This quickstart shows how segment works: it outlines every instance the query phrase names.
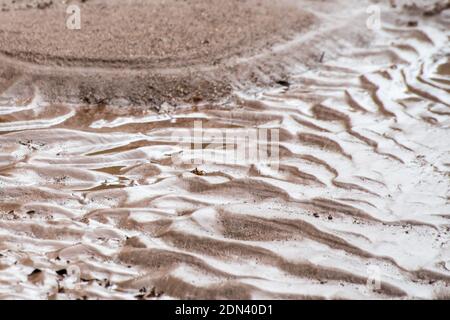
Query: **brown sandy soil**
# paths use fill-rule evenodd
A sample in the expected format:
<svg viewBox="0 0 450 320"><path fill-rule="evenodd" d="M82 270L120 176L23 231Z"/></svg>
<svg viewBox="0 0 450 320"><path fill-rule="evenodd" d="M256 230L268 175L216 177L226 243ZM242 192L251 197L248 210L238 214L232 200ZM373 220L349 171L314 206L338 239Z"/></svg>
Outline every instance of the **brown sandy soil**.
<svg viewBox="0 0 450 320"><path fill-rule="evenodd" d="M36 85L47 101L80 102L91 104L105 103L154 106L158 108L166 102L175 105L185 102L214 101L229 96L233 89L272 85L289 77L291 62L299 62L304 66L316 65L324 52L333 57L335 48L326 47L326 39L311 40L296 46L292 42L297 35L321 28L324 22L313 13L340 12L347 16L358 2L340 1L283 0L279 1L260 0L200 1L157 0L153 1L140 0L120 1L91 0L87 1L39 0L0 0L0 89L4 90L19 78L16 86L19 92ZM401 7L430 16L438 14L448 6L448 1L391 1L392 8ZM322 37L327 37L330 45L337 38L351 43L370 42L370 35L361 30L355 33L350 24L344 27L322 32ZM66 26L68 4L77 4L81 10L81 30L69 30ZM281 50L273 51L274 46L288 43L293 44Z"/></svg>
<svg viewBox="0 0 450 320"><path fill-rule="evenodd" d="M92 0L78 4L81 10L83 24L79 31L71 32L66 28L65 9L67 5L56 3L42 9L15 10L9 11L2 16L2 50L12 56L35 63L46 64L104 67L133 68L144 67L162 68L177 67L204 63L209 64L234 54L268 45L272 42L302 31L313 22L312 15L291 4L287 5L288 1L264 1L260 0L202 1L196 0L180 1L174 0L138 1L106 1Z"/></svg>
<svg viewBox="0 0 450 320"><path fill-rule="evenodd" d="M117 99L131 100L132 102L158 105L165 101L182 100L216 99L229 93L231 88L230 77L237 63L229 63L230 58L251 56L276 43L283 42L300 32L307 30L315 21L314 16L303 10L294 1L238 0L223 1L219 0L204 1L196 0L116 1L91 0L79 2L75 1L81 8L81 30L69 30L66 26L66 5L61 1L24 1L4 6L4 11L0 13L0 44L2 56L32 64L32 66L12 63L12 68L4 71L4 77L12 77L9 72L28 73L35 83L43 84L43 92L53 99L63 96L92 103ZM36 65L48 67L33 70ZM28 7L21 3L31 3Z"/></svg>

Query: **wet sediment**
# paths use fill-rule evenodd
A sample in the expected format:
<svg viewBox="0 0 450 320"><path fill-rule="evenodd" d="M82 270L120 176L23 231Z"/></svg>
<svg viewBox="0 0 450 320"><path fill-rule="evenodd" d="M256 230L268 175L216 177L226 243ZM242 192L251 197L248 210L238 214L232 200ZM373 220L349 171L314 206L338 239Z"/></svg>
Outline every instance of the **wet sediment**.
<svg viewBox="0 0 450 320"><path fill-rule="evenodd" d="M48 101L144 105L158 107L165 102L177 104L202 100L213 101L229 96L235 83L263 84L270 78L282 77L285 70L271 70L264 63L274 64L275 58L270 56L270 49L274 44L284 43L299 33L308 30L317 22L313 14L302 9L300 4L290 0L274 1L259 0L201 1L197 0L181 1L114 1L93 0L72 2L80 8L80 30L69 30L66 24L71 15L65 13L68 6L65 1L56 1L47 6L42 4L28 7L7 5L7 10L0 12L0 42L2 87L7 87L11 79L19 78L23 86L37 86ZM239 59L253 57L257 54L264 56L252 62L239 63ZM265 78L259 78L253 74L263 68L266 72ZM277 63L283 64L279 58Z"/></svg>
<svg viewBox="0 0 450 320"><path fill-rule="evenodd" d="M181 298L266 298L273 299L340 298L383 298L404 299L449 297L450 265L450 178L450 54L448 45L450 13L445 10L433 17L385 5L381 30L366 31L362 4L354 19L335 13L326 15L314 7L310 10L324 21L352 24L356 37L315 33L314 38L323 40L323 49L330 48L318 63L292 70L288 79L263 90L234 91L236 97L226 103L200 102L156 112L152 108L48 103L35 90L21 91L22 100L6 89L0 97L0 298L125 298L148 299ZM279 162L276 168L257 161L249 161L193 164L204 152L222 156L223 150L206 148L208 139L193 153L179 141L193 132L195 121L200 121L206 137L229 130L277 129L279 133ZM358 29L371 34L357 41ZM369 279L379 280L379 286L367 285ZM307 35L297 40L304 45L309 41Z"/></svg>

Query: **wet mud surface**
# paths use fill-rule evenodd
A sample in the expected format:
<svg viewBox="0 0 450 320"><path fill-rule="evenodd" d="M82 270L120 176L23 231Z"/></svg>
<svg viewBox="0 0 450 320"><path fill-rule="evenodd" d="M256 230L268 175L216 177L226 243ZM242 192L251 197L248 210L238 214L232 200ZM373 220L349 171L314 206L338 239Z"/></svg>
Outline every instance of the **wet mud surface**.
<svg viewBox="0 0 450 320"><path fill-rule="evenodd" d="M245 90L234 89L234 96L221 103L198 102L160 109L104 104L96 106L46 102L35 87L21 92L5 89L0 97L0 298L83 299L260 298L265 299L350 298L448 298L450 294L450 55L449 38L450 12L445 10L432 17L402 11L398 8L383 15L382 27L360 41L327 35L319 60L310 65L293 63L290 75L265 89ZM187 163L206 155L223 155L229 151L201 147L193 152L178 142L193 131L195 121L201 122L204 134L211 136L225 130L277 129L279 133L279 160L277 169L260 162ZM320 18L335 25L349 23L349 17L331 15ZM369 287L366 282L375 273L381 282L378 288ZM353 19L354 29L365 28L365 19ZM308 43L308 35L302 35L296 45ZM354 16L364 17L366 8L362 6Z"/></svg>

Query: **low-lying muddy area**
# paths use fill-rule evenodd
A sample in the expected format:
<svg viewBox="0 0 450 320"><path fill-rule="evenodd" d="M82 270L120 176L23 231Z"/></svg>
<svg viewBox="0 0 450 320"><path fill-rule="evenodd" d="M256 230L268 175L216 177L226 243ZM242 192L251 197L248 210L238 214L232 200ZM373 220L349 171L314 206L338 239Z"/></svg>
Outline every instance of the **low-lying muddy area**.
<svg viewBox="0 0 450 320"><path fill-rule="evenodd" d="M211 79L203 72L199 79L224 85L231 89L215 97L165 99L165 92L143 100L84 101L52 99L52 92L59 96L75 72L84 78L86 68L107 79L110 65L66 65L60 66L11 54L13 46L5 47L13 33L5 32L6 24L0 23L0 70L11 70L12 78L2 77L0 99L0 299L419 299L442 299L450 297L450 15L446 1L302 1L295 2L303 9L302 18L310 17L314 28L304 26L261 51L233 58L231 70L220 65ZM32 14L33 10L58 10L35 2L29 9L19 7L6 7L1 16L11 11ZM41 72L58 76L53 78L32 76ZM57 82L62 85L54 92L48 89ZM246 7L259 1L244 1ZM90 57L97 52L85 51Z"/></svg>

